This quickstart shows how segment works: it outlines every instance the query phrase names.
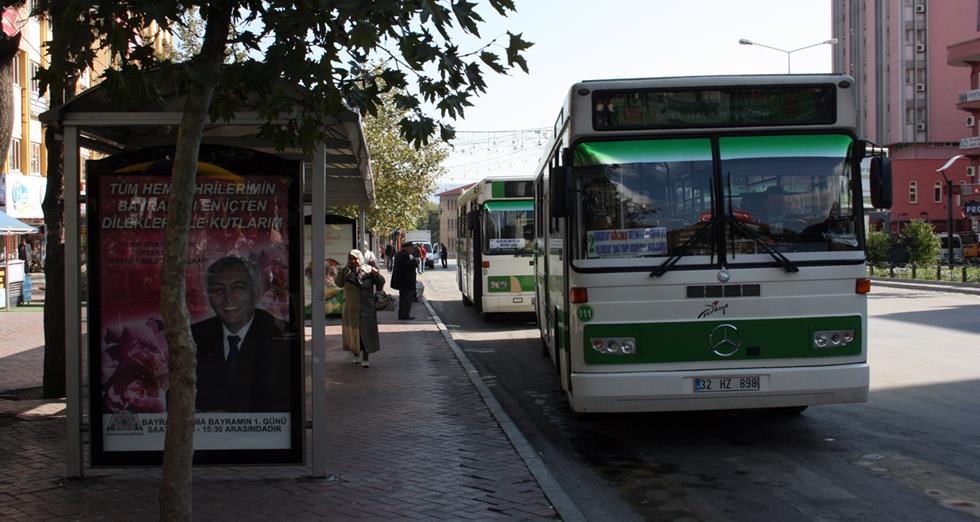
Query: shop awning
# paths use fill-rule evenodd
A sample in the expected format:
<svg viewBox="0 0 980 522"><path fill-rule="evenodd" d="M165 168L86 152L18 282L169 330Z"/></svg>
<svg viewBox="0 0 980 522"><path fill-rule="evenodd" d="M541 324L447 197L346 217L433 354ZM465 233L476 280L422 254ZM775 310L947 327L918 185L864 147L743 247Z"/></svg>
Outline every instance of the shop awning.
<svg viewBox="0 0 980 522"><path fill-rule="evenodd" d="M37 228L22 222L10 216L4 212L0 211L0 235L28 234L37 232Z"/></svg>

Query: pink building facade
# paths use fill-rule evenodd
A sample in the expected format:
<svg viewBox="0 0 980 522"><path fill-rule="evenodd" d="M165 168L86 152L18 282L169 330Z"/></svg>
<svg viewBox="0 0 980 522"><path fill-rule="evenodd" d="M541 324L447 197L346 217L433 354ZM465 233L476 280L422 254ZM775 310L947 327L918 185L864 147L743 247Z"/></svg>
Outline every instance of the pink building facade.
<svg viewBox="0 0 980 522"><path fill-rule="evenodd" d="M947 231L947 187L943 177L937 170L958 154L966 154L944 172L954 184L953 212L954 230L961 231L980 228L980 222L964 213L964 207L973 200L980 201L980 182L976 172L980 143L968 147L978 130L975 121L968 118L972 106L960 102L961 95L977 88L977 73L951 57L951 46L980 37L977 0L838 0L833 2L834 34L839 40L834 57L834 70L853 75L859 91L860 135L888 148L893 162L893 206L890 212L873 213L872 222L897 232L903 223L915 218L932 222L938 231ZM980 96L974 104L980 108Z"/></svg>

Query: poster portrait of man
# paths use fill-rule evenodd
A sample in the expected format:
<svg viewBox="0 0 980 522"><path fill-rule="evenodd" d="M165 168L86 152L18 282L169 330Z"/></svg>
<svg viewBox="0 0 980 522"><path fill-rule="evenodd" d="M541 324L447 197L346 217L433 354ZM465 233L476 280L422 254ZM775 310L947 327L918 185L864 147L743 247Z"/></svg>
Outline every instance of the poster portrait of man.
<svg viewBox="0 0 980 522"><path fill-rule="evenodd" d="M289 351L284 324L265 310L255 307L261 284L255 265L246 259L234 256L225 256L214 261L207 269L205 275L205 288L209 304L215 315L192 325L192 333L197 349L197 379L198 385L196 409L201 412L280 412L289 410Z"/></svg>
<svg viewBox="0 0 980 522"><path fill-rule="evenodd" d="M201 145L187 243L184 297L196 353L194 464L261 463L302 463L303 331L300 236L302 215L299 188L300 162L248 149L211 145ZM88 218L96 225L88 228L89 261L90 329L100 333L90 337L91 412L100 425L92 431L92 465L158 464L162 459L172 382L169 370L170 351L160 301L162 290L175 283L162 277L173 147L163 146L141 149L87 162Z"/></svg>

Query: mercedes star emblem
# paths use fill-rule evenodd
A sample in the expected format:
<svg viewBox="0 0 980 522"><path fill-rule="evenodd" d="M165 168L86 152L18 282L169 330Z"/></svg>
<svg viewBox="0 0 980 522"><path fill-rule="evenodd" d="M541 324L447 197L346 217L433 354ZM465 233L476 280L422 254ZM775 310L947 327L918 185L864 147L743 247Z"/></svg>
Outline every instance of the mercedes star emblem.
<svg viewBox="0 0 980 522"><path fill-rule="evenodd" d="M709 344L715 354L722 357L728 357L735 354L740 347L741 343L740 333L734 325L726 323L716 326L709 336Z"/></svg>

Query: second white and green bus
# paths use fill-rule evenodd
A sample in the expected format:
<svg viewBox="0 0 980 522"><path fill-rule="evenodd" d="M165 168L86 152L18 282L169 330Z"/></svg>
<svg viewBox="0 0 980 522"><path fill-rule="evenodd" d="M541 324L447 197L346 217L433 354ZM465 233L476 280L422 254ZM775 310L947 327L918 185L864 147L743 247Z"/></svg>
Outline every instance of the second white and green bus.
<svg viewBox="0 0 980 522"><path fill-rule="evenodd" d="M863 188L876 208L890 207L890 167L883 150L858 138L854 80L844 75L782 75L774 76L726 76L585 81L572 86L556 122L553 137L536 173L537 318L546 352L553 360L572 410L583 412L663 411L768 408L797 413L812 404L866 401L869 388L868 341ZM862 187L861 164L867 158L871 181Z"/></svg>
<svg viewBox="0 0 980 522"><path fill-rule="evenodd" d="M457 201L459 230L458 237L457 278L464 305L472 305L487 319L498 313L532 313L534 295L533 252L534 237L533 224L533 178L517 178L492 177L480 181L460 195Z"/></svg>

